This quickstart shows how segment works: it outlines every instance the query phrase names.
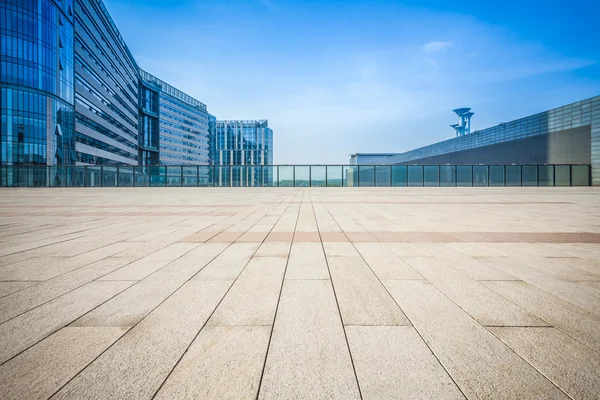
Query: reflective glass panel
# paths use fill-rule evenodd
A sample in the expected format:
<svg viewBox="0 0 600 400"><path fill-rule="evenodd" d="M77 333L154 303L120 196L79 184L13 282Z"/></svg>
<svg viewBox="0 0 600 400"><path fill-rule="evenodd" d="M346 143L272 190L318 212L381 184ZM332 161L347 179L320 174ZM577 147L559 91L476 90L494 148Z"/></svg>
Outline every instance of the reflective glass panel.
<svg viewBox="0 0 600 400"><path fill-rule="evenodd" d="M134 186L138 187L142 187L149 186L149 172L148 167L144 166L135 166L133 167L134 175Z"/></svg>
<svg viewBox="0 0 600 400"><path fill-rule="evenodd" d="M105 187L113 187L117 186L117 167L109 166L104 166L102 169L102 186Z"/></svg>
<svg viewBox="0 0 600 400"><path fill-rule="evenodd" d="M424 185L423 178L423 166L408 166L408 186L422 186Z"/></svg>
<svg viewBox="0 0 600 400"><path fill-rule="evenodd" d="M544 165L540 165L538 168L539 186L553 186L554 184L554 171L553 166Z"/></svg>
<svg viewBox="0 0 600 400"><path fill-rule="evenodd" d="M99 166L87 166L86 169L86 187L101 187L102 185L101 167Z"/></svg>
<svg viewBox="0 0 600 400"><path fill-rule="evenodd" d="M521 168L520 166L512 165L507 165L506 167L505 165L506 186L521 186Z"/></svg>
<svg viewBox="0 0 600 400"><path fill-rule="evenodd" d="M49 167L50 171L49 177L50 181L50 186L55 187L61 187L66 186L67 182L67 171L65 167L59 166L53 166Z"/></svg>
<svg viewBox="0 0 600 400"><path fill-rule="evenodd" d="M343 185L343 181L342 166L327 166L327 186L334 187L340 187Z"/></svg>
<svg viewBox="0 0 600 400"><path fill-rule="evenodd" d="M455 166L449 166L445 165L447 166L440 166L440 186L456 186L456 170Z"/></svg>
<svg viewBox="0 0 600 400"><path fill-rule="evenodd" d="M263 186L262 181L262 166L246 166L246 179L248 187L259 187Z"/></svg>
<svg viewBox="0 0 600 400"><path fill-rule="evenodd" d="M281 187L290 187L294 186L294 167L292 166L279 166L279 175L278 179L279 184L277 184Z"/></svg>
<svg viewBox="0 0 600 400"><path fill-rule="evenodd" d="M47 168L44 166L31 166L29 172L29 185L27 186L34 187L47 187L48 184L47 179Z"/></svg>
<svg viewBox="0 0 600 400"><path fill-rule="evenodd" d="M387 187L391 186L391 167L389 166L375 166L375 185L379 187Z"/></svg>
<svg viewBox="0 0 600 400"><path fill-rule="evenodd" d="M477 165L478 166L473 166L473 186L488 186L488 168L487 166L483 166Z"/></svg>
<svg viewBox="0 0 600 400"><path fill-rule="evenodd" d="M169 165L167 166L166 167L166 185L169 186L182 186L182 166Z"/></svg>
<svg viewBox="0 0 600 400"><path fill-rule="evenodd" d="M537 186L537 166L522 166L521 170L522 174L522 186Z"/></svg>
<svg viewBox="0 0 600 400"><path fill-rule="evenodd" d="M123 187L129 187L133 186L133 168L131 167L123 166L118 168L118 186Z"/></svg>
<svg viewBox="0 0 600 400"><path fill-rule="evenodd" d="M278 182L278 167L276 166L263 166L262 170L263 172L263 185L268 187L277 186Z"/></svg>
<svg viewBox="0 0 600 400"><path fill-rule="evenodd" d="M214 166L214 174L215 176L213 182L214 186L223 187L230 187L230 166Z"/></svg>
<svg viewBox="0 0 600 400"><path fill-rule="evenodd" d="M231 176L231 186L234 187L242 187L246 186L246 170L245 166L231 166L230 170Z"/></svg>
<svg viewBox="0 0 600 400"><path fill-rule="evenodd" d="M504 186L505 182L504 181L504 166L489 166L489 185L492 186Z"/></svg>
<svg viewBox="0 0 600 400"><path fill-rule="evenodd" d="M295 166L294 169L295 169L294 173L295 173L294 185L298 187L308 187L310 184L310 166Z"/></svg>
<svg viewBox="0 0 600 400"><path fill-rule="evenodd" d="M439 167L437 166L424 166L424 186L439 186Z"/></svg>
<svg viewBox="0 0 600 400"><path fill-rule="evenodd" d="M198 186L206 187L209 186L214 186L213 179L215 175L215 174L212 166L198 166Z"/></svg>
<svg viewBox="0 0 600 400"><path fill-rule="evenodd" d="M460 165L457 168L456 172L457 176L457 186L472 186L473 184L472 170L472 166L468 166Z"/></svg>
<svg viewBox="0 0 600 400"><path fill-rule="evenodd" d="M148 169L150 181L150 186L155 187L159 187L166 186L166 166L149 166Z"/></svg>
<svg viewBox="0 0 600 400"><path fill-rule="evenodd" d="M589 166L585 165L573 165L571 168L571 178L572 186L588 186L590 183L590 170Z"/></svg>
<svg viewBox="0 0 600 400"><path fill-rule="evenodd" d="M8 186L7 183L7 176L6 178L7 171L7 167L5 166L0 166L0 183L2 187L4 187Z"/></svg>
<svg viewBox="0 0 600 400"><path fill-rule="evenodd" d="M191 186L197 186L198 184L198 175L197 177L198 167L196 166L183 166L182 169L182 175L183 177L182 186L190 187Z"/></svg>
<svg viewBox="0 0 600 400"><path fill-rule="evenodd" d="M375 170L374 166L366 165L361 165L363 166L358 166L359 170L359 177L358 175L359 182L359 186L363 187L364 186L371 187L375 185Z"/></svg>
<svg viewBox="0 0 600 400"><path fill-rule="evenodd" d="M358 166L343 166L343 172L344 186L353 187L359 186L358 185Z"/></svg>
<svg viewBox="0 0 600 400"><path fill-rule="evenodd" d="M326 186L326 167L324 166L312 166L311 169L310 173L311 179L311 186L319 187L323 187Z"/></svg>
<svg viewBox="0 0 600 400"><path fill-rule="evenodd" d="M556 166L555 167L555 185L558 186L570 186L570 166L566 165L558 165Z"/></svg>
<svg viewBox="0 0 600 400"><path fill-rule="evenodd" d="M392 166L391 168L392 180L392 186L407 186L407 167L405 166Z"/></svg>

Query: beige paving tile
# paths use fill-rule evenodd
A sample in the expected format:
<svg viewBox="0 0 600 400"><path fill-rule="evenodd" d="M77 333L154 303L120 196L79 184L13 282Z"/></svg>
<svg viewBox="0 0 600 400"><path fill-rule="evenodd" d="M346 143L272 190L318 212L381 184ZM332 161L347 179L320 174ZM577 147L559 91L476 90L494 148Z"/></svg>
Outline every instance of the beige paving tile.
<svg viewBox="0 0 600 400"><path fill-rule="evenodd" d="M572 398L577 399L597 399L600 393L600 354L557 329L551 328L490 328L491 332L537 369Z"/></svg>
<svg viewBox="0 0 600 400"><path fill-rule="evenodd" d="M418 334L414 328L397 326L352 326L346 328L347 337L359 382L363 399L465 399L461 392Z"/></svg>
<svg viewBox="0 0 600 400"><path fill-rule="evenodd" d="M549 326L546 322L494 292L485 286L454 269L438 259L431 257L405 257L404 260L424 277L465 311L483 325L492 326Z"/></svg>
<svg viewBox="0 0 600 400"><path fill-rule="evenodd" d="M290 242L263 242L260 246L256 252L256 257L287 257L290 253L290 249L292 244L290 240Z"/></svg>
<svg viewBox="0 0 600 400"><path fill-rule="evenodd" d="M8 282L0 282L0 298L2 298L9 295L27 288L37 284L40 282L32 281L10 281Z"/></svg>
<svg viewBox="0 0 600 400"><path fill-rule="evenodd" d="M154 274L130 287L101 306L74 322L72 326L110 326L131 327L137 323L193 276L222 251L228 245L220 243L208 243L186 254Z"/></svg>
<svg viewBox="0 0 600 400"><path fill-rule="evenodd" d="M600 293L592 288L580 285L578 283L566 281L543 272L536 268L531 267L529 264L517 259L509 258L496 258L485 260L490 264L511 274L531 284L565 299L599 316L600 316Z"/></svg>
<svg viewBox="0 0 600 400"><path fill-rule="evenodd" d="M182 256L197 247L199 244L191 243L174 243L152 254L147 256L101 278L105 280L140 280Z"/></svg>
<svg viewBox="0 0 600 400"><path fill-rule="evenodd" d="M207 326L200 333L158 393L155 399L255 399L257 394L271 329L267 326Z"/></svg>
<svg viewBox="0 0 600 400"><path fill-rule="evenodd" d="M121 398L150 399L158 389L222 298L231 283L222 281L196 281L187 283L104 353L74 379L61 389L54 398L59 399L73 398L80 399L100 398L104 399Z"/></svg>
<svg viewBox="0 0 600 400"><path fill-rule="evenodd" d="M359 257L360 255L352 243L325 243L324 241L323 246L327 257L346 256L352 257L357 256Z"/></svg>
<svg viewBox="0 0 600 400"><path fill-rule="evenodd" d="M591 287L597 290L600 290L600 281L583 281L581 282L578 283L585 286Z"/></svg>
<svg viewBox="0 0 600 400"><path fill-rule="evenodd" d="M342 232L336 232L320 231L320 234L322 242L333 242L331 243L340 242L348 242L349 240L347 236Z"/></svg>
<svg viewBox="0 0 600 400"><path fill-rule="evenodd" d="M353 399L360 398L359 392L342 326L337 308L331 283L326 280L285 280L283 288L280 304L267 359L263 378L259 394L259 399L306 398Z"/></svg>
<svg viewBox="0 0 600 400"><path fill-rule="evenodd" d="M86 285L4 323L0 325L0 364L4 362L65 326L85 313L91 310L125 289L133 282L119 281L121 282L92 282Z"/></svg>
<svg viewBox="0 0 600 400"><path fill-rule="evenodd" d="M328 261L338 302L344 325L409 325L411 324L384 287L361 257L330 257Z"/></svg>
<svg viewBox="0 0 600 400"><path fill-rule="evenodd" d="M291 242L293 238L294 234L293 232L280 232L273 230L267 237L264 242Z"/></svg>
<svg viewBox="0 0 600 400"><path fill-rule="evenodd" d="M298 242L294 241L292 245L286 272L285 279L329 279L329 274L321 242L316 243L308 242Z"/></svg>
<svg viewBox="0 0 600 400"><path fill-rule="evenodd" d="M600 350L600 331L597 327L600 326L600 317L569 302L553 294L540 289L525 282L519 281L504 282L502 281L490 281L483 284L505 297L542 318L550 324L576 338L596 350Z"/></svg>
<svg viewBox="0 0 600 400"><path fill-rule="evenodd" d="M264 241L268 234L268 229L267 231L259 232L247 232L242 235L237 241L238 242L242 242L261 243Z"/></svg>
<svg viewBox="0 0 600 400"><path fill-rule="evenodd" d="M362 256L374 272L381 280L398 279L424 279L421 275L407 264L407 263L397 256L384 245L381 243L355 243L356 247Z"/></svg>
<svg viewBox="0 0 600 400"><path fill-rule="evenodd" d="M128 262L125 259L107 258L72 271L34 286L0 299L0 323L32 309L42 304L52 300L66 293L92 281L121 267Z"/></svg>
<svg viewBox="0 0 600 400"><path fill-rule="evenodd" d="M116 243L73 257L55 257L43 256L29 259L0 268L0 280L39 281L47 280L100 260L115 254L130 246L129 244L123 243Z"/></svg>
<svg viewBox="0 0 600 400"><path fill-rule="evenodd" d="M518 280L517 278L510 274L495 268L480 259L477 259L443 245L439 245L432 251L432 255L450 265L455 269L476 280Z"/></svg>
<svg viewBox="0 0 600 400"><path fill-rule="evenodd" d="M319 242L321 241L320 236L318 232L304 232L296 231L294 235L293 240L295 242Z"/></svg>
<svg viewBox="0 0 600 400"><path fill-rule="evenodd" d="M377 239L367 232L358 232L346 231L344 232L348 238L351 242L377 242Z"/></svg>
<svg viewBox="0 0 600 400"><path fill-rule="evenodd" d="M65 327L1 366L0 367L0 398L7 400L12 399L47 399L90 363L109 346L126 332L121 328L77 328Z"/></svg>
<svg viewBox="0 0 600 400"><path fill-rule="evenodd" d="M196 280L227 280L231 281L235 280L259 247L259 243L234 243L226 249L200 271L193 279Z"/></svg>
<svg viewBox="0 0 600 400"><path fill-rule="evenodd" d="M432 244L418 243L402 243L394 242L392 243L385 243L385 246L389 248L395 254L400 257L411 256L432 256L438 249L444 245L440 244L430 245Z"/></svg>
<svg viewBox="0 0 600 400"><path fill-rule="evenodd" d="M223 300L209 321L208 325L272 325L287 260L283 257L253 257Z"/></svg>
<svg viewBox="0 0 600 400"><path fill-rule="evenodd" d="M568 398L558 388L495 337L428 282L422 281L398 280L385 282L392 294L415 327L460 388L467 398L545 399Z"/></svg>

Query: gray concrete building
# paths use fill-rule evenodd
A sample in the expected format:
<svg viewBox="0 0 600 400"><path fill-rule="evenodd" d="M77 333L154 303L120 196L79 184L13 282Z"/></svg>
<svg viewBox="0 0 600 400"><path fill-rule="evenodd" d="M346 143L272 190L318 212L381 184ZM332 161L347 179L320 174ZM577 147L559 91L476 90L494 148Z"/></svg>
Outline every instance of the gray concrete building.
<svg viewBox="0 0 600 400"><path fill-rule="evenodd" d="M429 145L402 153L358 153L351 155L350 161L351 165L397 165L408 164L427 165L500 164L504 165L517 164L587 164L592 166L592 185L600 185L600 96L591 98L488 128Z"/></svg>

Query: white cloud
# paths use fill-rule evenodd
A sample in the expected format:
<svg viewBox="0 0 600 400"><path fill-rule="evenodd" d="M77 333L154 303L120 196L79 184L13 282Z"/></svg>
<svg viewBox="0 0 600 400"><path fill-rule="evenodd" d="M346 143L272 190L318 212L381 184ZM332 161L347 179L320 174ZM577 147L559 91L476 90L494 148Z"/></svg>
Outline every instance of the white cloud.
<svg viewBox="0 0 600 400"><path fill-rule="evenodd" d="M428 52L436 52L444 50L452 46L453 44L452 42L448 41L431 41L423 46L423 51Z"/></svg>

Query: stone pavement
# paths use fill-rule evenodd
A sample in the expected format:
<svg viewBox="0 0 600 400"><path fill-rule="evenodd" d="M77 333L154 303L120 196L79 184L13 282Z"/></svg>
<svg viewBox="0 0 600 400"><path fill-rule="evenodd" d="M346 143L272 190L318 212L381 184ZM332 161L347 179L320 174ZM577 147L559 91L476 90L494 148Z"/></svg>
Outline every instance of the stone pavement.
<svg viewBox="0 0 600 400"><path fill-rule="evenodd" d="M597 188L158 188L18 189L0 190L0 399L383 399L387 398L426 399L599 399L600 385L600 193Z"/></svg>

